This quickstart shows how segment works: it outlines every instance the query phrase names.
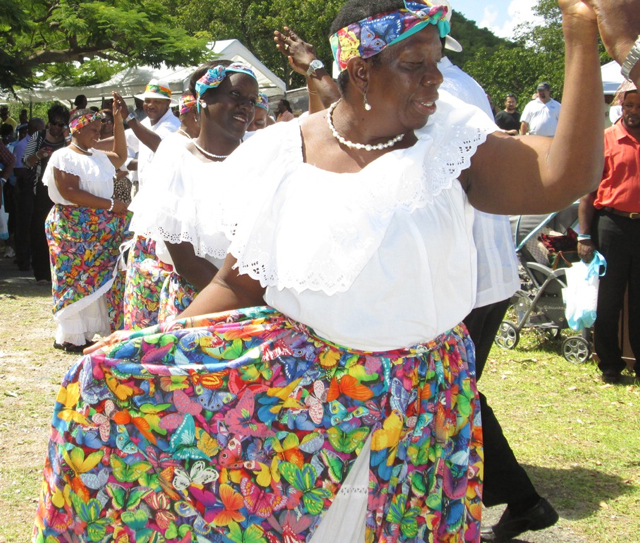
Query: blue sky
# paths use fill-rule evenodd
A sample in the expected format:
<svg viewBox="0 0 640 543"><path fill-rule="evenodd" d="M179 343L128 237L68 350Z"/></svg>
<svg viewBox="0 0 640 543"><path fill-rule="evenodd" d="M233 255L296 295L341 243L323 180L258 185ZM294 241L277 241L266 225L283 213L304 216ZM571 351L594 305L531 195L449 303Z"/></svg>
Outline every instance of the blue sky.
<svg viewBox="0 0 640 543"><path fill-rule="evenodd" d="M483 2L476 0L450 0L453 9L460 12L469 19L473 20L481 27L489 28L497 35L507 38L511 38L516 25L525 21L535 21L531 10L532 6L537 5L537 0L487 0ZM455 27L452 34L455 38Z"/></svg>

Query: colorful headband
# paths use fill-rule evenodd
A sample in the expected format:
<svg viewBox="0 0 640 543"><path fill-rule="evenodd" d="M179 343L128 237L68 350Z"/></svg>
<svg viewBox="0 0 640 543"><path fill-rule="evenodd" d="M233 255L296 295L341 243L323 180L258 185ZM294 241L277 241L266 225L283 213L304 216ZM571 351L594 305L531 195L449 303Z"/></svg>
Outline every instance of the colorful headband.
<svg viewBox="0 0 640 543"><path fill-rule="evenodd" d="M228 72L243 73L252 77L257 81L255 74L248 65L240 63L233 63L228 66L218 65L208 70L197 82L195 86L198 101L197 104L197 110L200 111L200 104L199 99L208 89L218 87L222 81L226 78Z"/></svg>
<svg viewBox="0 0 640 543"><path fill-rule="evenodd" d="M76 118L69 123L69 129L72 134L76 132L89 124L94 121L102 119L102 115L98 112L93 112L84 114Z"/></svg>
<svg viewBox="0 0 640 543"><path fill-rule="evenodd" d="M269 100L266 94L264 93L259 93L258 96L258 100L256 104L256 107L260 107L266 110L267 112L269 109Z"/></svg>
<svg viewBox="0 0 640 543"><path fill-rule="evenodd" d="M148 92L162 95L169 99L171 98L171 92L170 88L155 84L148 83L145 89L145 94Z"/></svg>
<svg viewBox="0 0 640 543"><path fill-rule="evenodd" d="M184 115L196 105L197 101L194 95L190 93L184 93L179 100L179 111L180 115Z"/></svg>
<svg viewBox="0 0 640 543"><path fill-rule="evenodd" d="M396 43L412 35L430 24L437 25L441 39L450 32L450 22L451 10L447 2L440 0L433 2L428 0L418 1L405 1L405 8L394 11L378 14L351 24L332 35L330 41L333 55L341 71L345 69L349 60L354 57L369 58L379 53L387 47Z"/></svg>

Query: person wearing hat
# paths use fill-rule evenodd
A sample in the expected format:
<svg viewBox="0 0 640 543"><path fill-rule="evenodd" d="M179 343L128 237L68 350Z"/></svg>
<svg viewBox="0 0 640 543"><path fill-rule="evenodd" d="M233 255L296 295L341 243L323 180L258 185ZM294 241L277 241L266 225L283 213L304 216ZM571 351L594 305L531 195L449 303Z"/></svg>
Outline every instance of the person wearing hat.
<svg viewBox="0 0 640 543"><path fill-rule="evenodd" d="M522 114L521 118L520 135L535 135L553 137L557 129L561 106L561 104L552 98L550 94L550 84L546 82L541 82L537 88L537 97L527 104Z"/></svg>

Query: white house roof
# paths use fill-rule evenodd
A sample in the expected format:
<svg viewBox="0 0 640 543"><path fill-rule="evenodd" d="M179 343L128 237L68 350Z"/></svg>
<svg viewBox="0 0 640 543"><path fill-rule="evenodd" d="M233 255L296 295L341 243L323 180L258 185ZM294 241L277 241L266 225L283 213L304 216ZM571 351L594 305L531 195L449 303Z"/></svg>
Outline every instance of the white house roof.
<svg viewBox="0 0 640 543"><path fill-rule="evenodd" d="M95 85L83 87L58 87L47 81L42 88L31 90L20 90L16 93L23 102L64 101L73 101L78 94L83 94L87 96L89 102L101 101L103 97L110 98L112 91L116 91L126 98L143 93L147 83L152 79L160 79L168 82L172 92L172 97L178 97L187 89L190 76L195 71L196 67L168 67L163 64L158 69L148 66L130 67L116 74L108 81ZM270 96L283 94L286 88L286 84L261 62L237 39L212 42L207 46L221 59L242 62L250 65L256 74L261 91Z"/></svg>

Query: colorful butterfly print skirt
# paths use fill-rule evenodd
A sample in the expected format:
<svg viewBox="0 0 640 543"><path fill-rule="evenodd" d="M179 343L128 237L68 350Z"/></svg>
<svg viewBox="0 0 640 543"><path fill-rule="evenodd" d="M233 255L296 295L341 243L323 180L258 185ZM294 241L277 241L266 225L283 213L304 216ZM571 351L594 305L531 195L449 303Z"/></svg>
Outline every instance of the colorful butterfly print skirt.
<svg viewBox="0 0 640 543"><path fill-rule="evenodd" d="M57 204L51 209L45 224L45 229L49 248L53 291L53 312L57 313L79 302L85 303L91 297L98 299L101 295L105 294L109 311L111 330L122 328L124 275L118 268L121 244L132 237L128 230L131 214L115 214L106 210Z"/></svg>
<svg viewBox="0 0 640 543"><path fill-rule="evenodd" d="M291 321L272 309L263 307L187 319L131 333L128 339L79 360L66 375L55 405L34 541L89 541L250 542L259 543L309 541L368 439L371 445L366 523L367 542L463 542L480 540L482 458L480 417L474 374L473 346L462 325L422 346L389 352L371 353L342 348L316 337L307 327ZM70 540L60 534L74 534Z"/></svg>
<svg viewBox="0 0 640 543"><path fill-rule="evenodd" d="M168 275L163 284L160 296L158 322L162 323L168 320L173 319L189 307L197 295L197 290L186 280L174 271Z"/></svg>
<svg viewBox="0 0 640 543"><path fill-rule="evenodd" d="M124 328L134 330L142 329L158 323L158 318L161 290L167 276L173 271L173 267L160 261L156 255L156 241L138 235L129 255L124 297Z"/></svg>

